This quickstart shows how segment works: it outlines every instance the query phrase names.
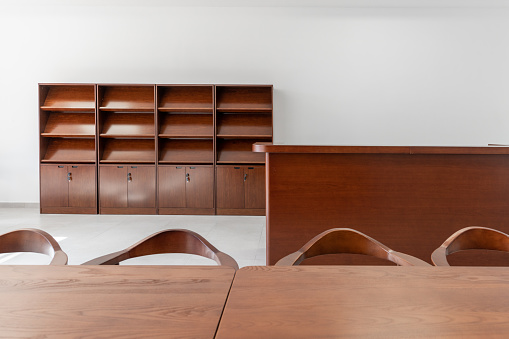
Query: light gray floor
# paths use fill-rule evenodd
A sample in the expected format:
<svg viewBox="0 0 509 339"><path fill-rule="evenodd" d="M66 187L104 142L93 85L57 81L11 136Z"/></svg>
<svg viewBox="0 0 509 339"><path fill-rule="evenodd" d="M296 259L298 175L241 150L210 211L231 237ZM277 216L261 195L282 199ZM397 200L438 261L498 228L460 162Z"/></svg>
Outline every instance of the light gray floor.
<svg viewBox="0 0 509 339"><path fill-rule="evenodd" d="M77 265L99 256L123 249L151 234L164 229L185 228L199 233L220 250L232 256L238 263L240 267L255 265L265 265L266 232L265 227L265 217L255 216L193 216L101 215L41 215L38 208L0 208L0 234L20 228L39 228L49 233L56 238L63 250L69 255L69 265ZM212 260L191 255L163 254L128 260L124 264L162 264L173 265L186 264L211 265L216 264ZM50 261L46 255L14 253L16 254L0 254L0 264L46 264Z"/></svg>

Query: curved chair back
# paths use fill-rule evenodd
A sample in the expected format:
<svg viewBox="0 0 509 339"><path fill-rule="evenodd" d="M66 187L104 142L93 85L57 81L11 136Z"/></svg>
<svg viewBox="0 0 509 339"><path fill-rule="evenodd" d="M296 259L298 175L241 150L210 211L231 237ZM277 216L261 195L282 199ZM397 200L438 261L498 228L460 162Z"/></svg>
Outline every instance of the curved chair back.
<svg viewBox="0 0 509 339"><path fill-rule="evenodd" d="M29 252L45 254L53 258L52 259L49 265L66 265L68 261L66 253L62 251L58 243L51 235L44 231L37 229L20 229L0 235L0 253L23 252Z"/></svg>
<svg viewBox="0 0 509 339"><path fill-rule="evenodd" d="M402 253L394 251L376 240L358 231L347 228L335 228L323 232L316 236L308 242L300 249L296 252L292 253L281 259L276 264L276 266L287 266L298 265L305 259L321 255L345 253L354 254L361 254L371 256L390 261L401 266L430 266L428 263L415 257Z"/></svg>
<svg viewBox="0 0 509 339"><path fill-rule="evenodd" d="M147 255L169 253L184 253L197 255L211 259L220 265L230 266L238 270L238 265L234 259L216 248L200 235L192 231L181 229L173 229L171 230L165 230L151 235L137 243L123 250L102 256L84 263L83 265L115 265L123 261L128 259Z"/></svg>
<svg viewBox="0 0 509 339"><path fill-rule="evenodd" d="M480 249L502 251L509 252L509 235L494 229L476 226L463 228L452 235L438 248L433 252L431 258L433 263L437 266L450 266L446 256L459 251L473 249Z"/></svg>

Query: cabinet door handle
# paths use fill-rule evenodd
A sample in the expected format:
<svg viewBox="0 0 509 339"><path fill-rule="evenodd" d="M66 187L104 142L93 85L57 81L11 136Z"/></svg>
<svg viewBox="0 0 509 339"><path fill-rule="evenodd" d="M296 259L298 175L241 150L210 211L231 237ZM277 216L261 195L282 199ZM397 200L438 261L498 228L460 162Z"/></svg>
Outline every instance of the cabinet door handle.
<svg viewBox="0 0 509 339"><path fill-rule="evenodd" d="M71 175L73 174L70 172L68 172L67 175L67 180L70 182L72 179Z"/></svg>
<svg viewBox="0 0 509 339"><path fill-rule="evenodd" d="M186 182L190 182L190 177L189 173L186 173Z"/></svg>
<svg viewBox="0 0 509 339"><path fill-rule="evenodd" d="M132 180L131 173L129 173L128 172L127 177L128 182L132 182Z"/></svg>
<svg viewBox="0 0 509 339"><path fill-rule="evenodd" d="M247 179L247 174L244 174L244 181L248 180Z"/></svg>

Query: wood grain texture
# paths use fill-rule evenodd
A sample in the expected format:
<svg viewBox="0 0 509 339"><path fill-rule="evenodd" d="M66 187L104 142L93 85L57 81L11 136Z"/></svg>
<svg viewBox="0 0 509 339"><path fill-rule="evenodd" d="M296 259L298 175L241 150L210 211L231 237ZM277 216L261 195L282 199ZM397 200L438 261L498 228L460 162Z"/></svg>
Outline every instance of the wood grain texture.
<svg viewBox="0 0 509 339"><path fill-rule="evenodd" d="M159 149L159 163L188 163L213 163L214 157L213 139L161 139Z"/></svg>
<svg viewBox="0 0 509 339"><path fill-rule="evenodd" d="M69 84L67 85L51 85L47 86L43 85L40 87L46 87L45 91L46 95L42 98L41 110L52 111L84 111L95 112L95 85L75 85Z"/></svg>
<svg viewBox="0 0 509 339"><path fill-rule="evenodd" d="M49 137L86 137L95 138L95 115L90 113L50 113L41 135Z"/></svg>
<svg viewBox="0 0 509 339"><path fill-rule="evenodd" d="M161 111L176 111L183 112L181 111L194 112L213 112L213 105L214 101L213 94L213 85L189 85L185 86L173 85L158 85L157 87L159 100L158 109Z"/></svg>
<svg viewBox="0 0 509 339"><path fill-rule="evenodd" d="M41 207L69 207L69 184L67 178L68 168L67 170L67 165L62 165L44 164L40 166L40 203Z"/></svg>
<svg viewBox="0 0 509 339"><path fill-rule="evenodd" d="M158 166L158 204L159 208L186 208L186 184L185 180L186 170L186 166Z"/></svg>
<svg viewBox="0 0 509 339"><path fill-rule="evenodd" d="M217 209L243 209L245 206L245 191L243 179L244 177L244 168L240 166L218 166L216 173L216 196L217 194L216 203Z"/></svg>
<svg viewBox="0 0 509 339"><path fill-rule="evenodd" d="M155 163L155 143L154 139L101 139L100 141L101 155L100 162L105 163Z"/></svg>
<svg viewBox="0 0 509 339"><path fill-rule="evenodd" d="M68 165L68 173L70 173L69 190L69 207L84 208L96 208L97 204L96 171L96 165L87 165L81 164L79 165Z"/></svg>
<svg viewBox="0 0 509 339"><path fill-rule="evenodd" d="M98 100L100 110L107 111L147 111L145 112L154 111L155 107L154 102L155 92L154 94L155 87L152 85L148 86L130 85L119 85L105 86L99 85L98 91L100 94Z"/></svg>
<svg viewBox="0 0 509 339"><path fill-rule="evenodd" d="M265 157L263 153L258 153L252 152L252 145L258 140L252 139L221 139L217 138L217 163L265 163Z"/></svg>
<svg viewBox="0 0 509 339"><path fill-rule="evenodd" d="M509 295L509 272L506 268L454 267L376 267L354 266L297 266L293 267L245 267L237 272L217 334L217 339L236 338L466 338L505 338L509 329L509 309L507 302Z"/></svg>
<svg viewBox="0 0 509 339"><path fill-rule="evenodd" d="M2 336L10 338L44 337L61 338L213 338L215 333L234 274L234 269L226 266L197 266L193 267L179 266L42 266L1 266L0 271L2 286L0 293L0 304Z"/></svg>
<svg viewBox="0 0 509 339"><path fill-rule="evenodd" d="M216 85L216 110L219 112L272 112L272 85L262 86L254 86Z"/></svg>
<svg viewBox="0 0 509 339"><path fill-rule="evenodd" d="M327 229L339 227L352 228L376 239L396 251L406 253L429 262L431 253L454 232L465 227L475 225L494 228L507 233L509 229L509 175L509 156L492 154L396 154L374 153L370 154L306 153L269 153L268 179L268 216L267 221L268 249L267 264L274 264L282 257L297 250L313 237ZM293 237L287 237L289 231Z"/></svg>
<svg viewBox="0 0 509 339"><path fill-rule="evenodd" d="M150 137L154 138L155 134L154 115L153 113L119 113L107 112L102 114L104 116L102 125L100 127L100 137Z"/></svg>
<svg viewBox="0 0 509 339"><path fill-rule="evenodd" d="M127 195L128 191L127 184L127 174L128 172L127 165L120 166L112 165L103 165L99 167L99 202L102 214L102 208L128 208L128 200Z"/></svg>
<svg viewBox="0 0 509 339"><path fill-rule="evenodd" d="M160 116L160 124L159 137L164 137L168 138L172 137L205 138L213 138L214 134L213 121L213 114L164 114Z"/></svg>
<svg viewBox="0 0 509 339"><path fill-rule="evenodd" d="M152 165L138 165L134 166L130 165L127 168L128 176L133 179L127 181L128 193L128 204L129 208L156 208L156 168Z"/></svg>
<svg viewBox="0 0 509 339"><path fill-rule="evenodd" d="M80 139L58 138L50 138L41 145L45 145L45 149L41 149L42 158L40 162L58 162L93 163L96 161L95 140L91 139Z"/></svg>
<svg viewBox="0 0 509 339"><path fill-rule="evenodd" d="M186 175L189 174L185 181L186 189L185 200L186 198L186 207L200 209L210 209L214 207L214 168L211 166L186 166Z"/></svg>
<svg viewBox="0 0 509 339"><path fill-rule="evenodd" d="M272 114L228 114L224 114L219 114L217 118L217 136L223 138L272 138Z"/></svg>
<svg viewBox="0 0 509 339"><path fill-rule="evenodd" d="M265 209L265 205L266 201L265 196L266 195L265 188L265 166L245 166L244 169L244 173L245 179L244 183L245 189L245 208L250 209Z"/></svg>

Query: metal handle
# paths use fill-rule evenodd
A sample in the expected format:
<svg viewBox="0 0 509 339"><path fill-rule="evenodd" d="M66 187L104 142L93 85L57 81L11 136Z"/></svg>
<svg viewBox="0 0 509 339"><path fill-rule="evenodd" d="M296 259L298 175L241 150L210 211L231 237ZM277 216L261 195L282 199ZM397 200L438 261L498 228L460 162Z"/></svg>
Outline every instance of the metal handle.
<svg viewBox="0 0 509 339"><path fill-rule="evenodd" d="M190 177L189 173L186 173L186 182L190 182Z"/></svg>
<svg viewBox="0 0 509 339"><path fill-rule="evenodd" d="M67 175L67 180L70 182L72 179L71 175L73 174L70 172L68 172Z"/></svg>
<svg viewBox="0 0 509 339"><path fill-rule="evenodd" d="M132 180L131 173L129 173L128 172L127 177L128 182L132 182Z"/></svg>
<svg viewBox="0 0 509 339"><path fill-rule="evenodd" d="M244 174L244 181L248 180L247 179L247 174Z"/></svg>

